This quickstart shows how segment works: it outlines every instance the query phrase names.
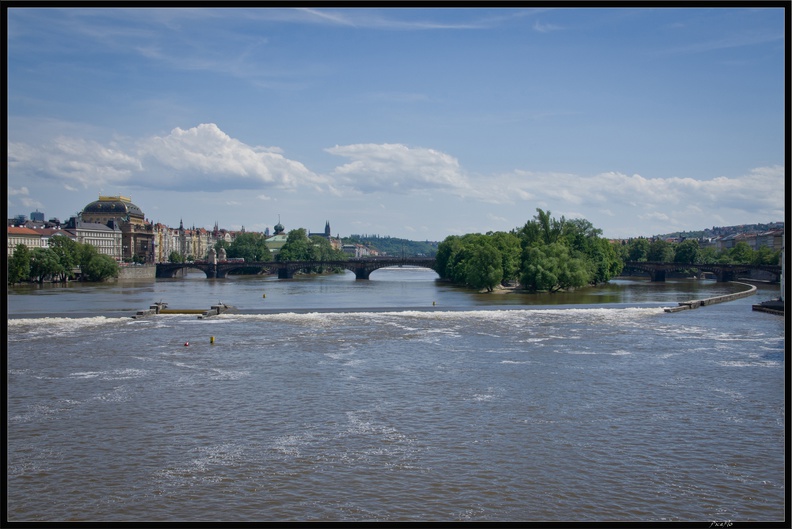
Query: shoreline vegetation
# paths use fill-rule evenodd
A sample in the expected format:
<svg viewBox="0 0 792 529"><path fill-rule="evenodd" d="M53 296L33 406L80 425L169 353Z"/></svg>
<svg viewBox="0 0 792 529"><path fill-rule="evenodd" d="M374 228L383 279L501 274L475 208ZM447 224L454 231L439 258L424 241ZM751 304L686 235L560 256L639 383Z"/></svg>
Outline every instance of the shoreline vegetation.
<svg viewBox="0 0 792 529"><path fill-rule="evenodd" d="M694 264L733 264L774 265L780 262L781 252L764 246L755 250L742 240L729 249L718 252L713 248L700 248L697 238L674 243L661 239L636 238L628 242L615 242L602 238L602 231L584 219L552 218L550 212L537 208L537 214L523 226L507 232L494 232L449 236L438 245L435 270L441 278L456 285L491 293L542 292L553 293L571 291L608 282L622 274L626 262L635 261L671 262L692 267L685 273L695 277Z"/></svg>

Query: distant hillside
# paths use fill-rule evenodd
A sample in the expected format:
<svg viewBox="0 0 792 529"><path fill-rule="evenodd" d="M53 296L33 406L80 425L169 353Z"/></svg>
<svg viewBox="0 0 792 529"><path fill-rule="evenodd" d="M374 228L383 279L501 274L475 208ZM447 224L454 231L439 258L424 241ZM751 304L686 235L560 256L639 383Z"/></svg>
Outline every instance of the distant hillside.
<svg viewBox="0 0 792 529"><path fill-rule="evenodd" d="M758 233L780 229L784 229L784 222L773 222L771 223L765 223L749 224L732 226L707 228L699 231L680 231L654 236L660 238L672 238L676 237L693 238L703 238L720 237L743 233Z"/></svg>
<svg viewBox="0 0 792 529"><path fill-rule="evenodd" d="M436 255L437 251L438 242L428 241L415 241L387 236L382 237L378 235L358 235L354 234L347 237L342 238L343 244L361 244L377 250L381 254L397 257L403 255L408 257L417 256L421 256L432 257Z"/></svg>

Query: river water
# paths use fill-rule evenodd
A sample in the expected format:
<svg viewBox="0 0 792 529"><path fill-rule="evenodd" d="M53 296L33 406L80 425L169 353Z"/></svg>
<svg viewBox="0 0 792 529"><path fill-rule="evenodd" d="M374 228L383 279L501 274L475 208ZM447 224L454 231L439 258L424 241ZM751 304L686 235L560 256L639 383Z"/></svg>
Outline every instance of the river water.
<svg viewBox="0 0 792 529"><path fill-rule="evenodd" d="M123 281L105 284L11 288L8 294L7 381L7 520L21 521L782 521L785 513L785 319L751 310L751 304L778 296L778 286L761 286L753 297L676 313L665 313L662 307L739 290L744 286L707 280L622 280L569 295L481 294L439 283L431 270L405 268L376 270L368 282L347 274L284 280L256 277L209 280L198 274L171 280ZM221 301L238 311L204 320L188 314L130 317L158 300L174 308L206 309Z"/></svg>

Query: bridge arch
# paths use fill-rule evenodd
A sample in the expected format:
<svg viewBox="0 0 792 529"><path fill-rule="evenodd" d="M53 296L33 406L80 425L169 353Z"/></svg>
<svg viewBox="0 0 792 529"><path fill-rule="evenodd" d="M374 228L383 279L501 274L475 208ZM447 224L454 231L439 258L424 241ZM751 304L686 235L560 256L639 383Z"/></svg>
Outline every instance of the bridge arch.
<svg viewBox="0 0 792 529"><path fill-rule="evenodd" d="M293 277L296 272L300 270L320 268L340 268L352 271L358 279L369 279L371 273L381 268L397 266L412 266L431 269L435 271L436 262L435 258L391 258L386 257L382 258L354 259L339 261L290 261L215 263L158 263L156 276L160 278L174 278L180 269L191 268L203 271L207 278L226 278L230 271L242 269L257 269L261 271L267 270L270 274L277 271L279 279L288 279Z"/></svg>
<svg viewBox="0 0 792 529"><path fill-rule="evenodd" d="M709 263L710 264L698 263L646 262L636 261L624 262L624 269L640 270L648 273L652 281L665 281L666 274L677 271L694 269L700 272L708 272L714 274L719 282L735 281L740 275L747 273L754 269L761 270L776 274L776 277L780 277L780 266L762 265L740 265Z"/></svg>

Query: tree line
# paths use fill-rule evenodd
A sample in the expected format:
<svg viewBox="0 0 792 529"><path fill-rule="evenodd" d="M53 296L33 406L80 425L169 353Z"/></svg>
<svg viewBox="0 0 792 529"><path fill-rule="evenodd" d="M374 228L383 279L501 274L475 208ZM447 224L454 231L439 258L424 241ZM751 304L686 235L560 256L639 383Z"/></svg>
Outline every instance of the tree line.
<svg viewBox="0 0 792 529"><path fill-rule="evenodd" d="M566 220L563 216L559 219L551 217L551 213L537 208L537 215L523 226L507 232L493 232L446 237L438 246L436 269L440 277L461 285L491 291L498 285L506 285L518 282L525 290L554 292L607 282L622 271L623 261L615 245L600 236L602 232L585 219Z"/></svg>
<svg viewBox="0 0 792 529"><path fill-rule="evenodd" d="M719 251L711 247L700 247L697 239L687 239L675 244L662 239L636 238L624 244L614 243L601 237L602 231L584 219L553 218L550 212L537 208L537 214L523 226L507 232L478 233L447 237L438 245L436 269L441 278L467 287L491 291L499 285L519 284L524 290L554 292L604 283L619 275L628 261L651 261L687 264L731 264L776 265L780 263L780 250L763 247L754 250L744 241L737 242L732 248Z"/></svg>
<svg viewBox="0 0 792 529"><path fill-rule="evenodd" d="M99 281L118 276L119 270L119 265L112 257L99 253L95 246L85 243L79 243L65 236L55 236L50 238L48 248L37 248L31 249L23 244L18 244L15 248L13 256L8 260L7 280L8 284L13 284L32 281L42 283L46 280L65 282L74 278L76 269L80 270L80 279L84 281Z"/></svg>
<svg viewBox="0 0 792 529"><path fill-rule="evenodd" d="M720 250L710 247L701 247L697 239L686 239L678 243L671 243L662 239L651 239L639 238L621 246L620 251L624 261L671 262L685 264L726 264L779 265L781 251L764 246L760 247L755 250L744 241L739 241L731 248Z"/></svg>

